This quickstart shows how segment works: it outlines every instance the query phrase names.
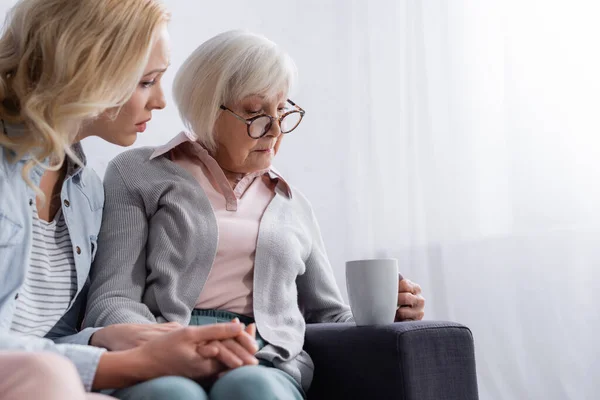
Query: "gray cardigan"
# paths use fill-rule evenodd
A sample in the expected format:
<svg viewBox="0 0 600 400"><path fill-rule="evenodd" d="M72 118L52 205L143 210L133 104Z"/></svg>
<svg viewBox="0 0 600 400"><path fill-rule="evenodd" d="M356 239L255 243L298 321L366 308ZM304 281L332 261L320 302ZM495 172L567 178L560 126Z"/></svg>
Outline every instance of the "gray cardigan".
<svg viewBox="0 0 600 400"><path fill-rule="evenodd" d="M149 323L175 321L187 326L193 309L210 272L217 249L218 231L216 219L207 196L193 176L165 156L150 159L154 148L144 148L124 152L109 164L105 178L105 207L96 256L91 273L91 284L84 326L95 327L121 323ZM253 299L254 313L258 331L269 344L256 355L293 376L306 391L312 379L314 366L308 354L303 351L305 322L346 322L352 320L351 312L342 299L329 263L316 219L308 201L300 192L292 188L290 197L280 183L276 188L276 194L266 210L260 224L255 258Z"/></svg>

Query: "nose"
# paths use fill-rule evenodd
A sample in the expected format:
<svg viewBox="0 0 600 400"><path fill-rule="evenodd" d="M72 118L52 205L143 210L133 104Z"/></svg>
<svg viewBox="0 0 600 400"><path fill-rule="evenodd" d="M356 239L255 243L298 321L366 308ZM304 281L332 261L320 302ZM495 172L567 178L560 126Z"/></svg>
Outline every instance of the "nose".
<svg viewBox="0 0 600 400"><path fill-rule="evenodd" d="M266 135L264 136L268 136L276 138L280 136L281 134L281 129L279 121L276 117L272 121L271 125Z"/></svg>
<svg viewBox="0 0 600 400"><path fill-rule="evenodd" d="M265 136L268 136L276 138L281 136L281 129L279 117L278 106L274 104L268 107L265 111L270 114L272 121L271 125L269 130Z"/></svg>
<svg viewBox="0 0 600 400"><path fill-rule="evenodd" d="M148 107L150 111L158 109L159 110L163 110L166 106L166 99L161 85L162 84L158 83L153 86L153 90L154 89L148 103Z"/></svg>

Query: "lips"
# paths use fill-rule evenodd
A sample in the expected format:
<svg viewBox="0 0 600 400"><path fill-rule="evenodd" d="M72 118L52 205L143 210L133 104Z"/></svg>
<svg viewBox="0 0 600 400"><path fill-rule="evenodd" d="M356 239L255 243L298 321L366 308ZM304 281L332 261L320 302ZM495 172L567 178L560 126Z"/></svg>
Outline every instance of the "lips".
<svg viewBox="0 0 600 400"><path fill-rule="evenodd" d="M136 124L136 128L137 132L141 133L145 131L147 126L147 124L146 123L142 123L140 124Z"/></svg>
<svg viewBox="0 0 600 400"><path fill-rule="evenodd" d="M138 133L139 131L140 133L145 131L147 126L147 122L148 122L152 119L149 119L145 121L137 124L135 125Z"/></svg>
<svg viewBox="0 0 600 400"><path fill-rule="evenodd" d="M150 118L146 120L136 124L136 126L142 125L147 123L152 119Z"/></svg>

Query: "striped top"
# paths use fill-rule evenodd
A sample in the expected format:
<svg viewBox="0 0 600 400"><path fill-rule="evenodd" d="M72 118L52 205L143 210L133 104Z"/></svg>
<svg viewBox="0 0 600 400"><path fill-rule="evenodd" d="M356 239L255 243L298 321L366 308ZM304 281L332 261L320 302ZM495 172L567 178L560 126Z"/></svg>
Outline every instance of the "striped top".
<svg viewBox="0 0 600 400"><path fill-rule="evenodd" d="M19 292L11 330L26 335L42 337L48 333L67 311L77 290L77 277L72 246L67 225L60 209L52 222L48 222L40 219L34 205L33 216L33 238L29 268L27 272L24 284Z"/></svg>

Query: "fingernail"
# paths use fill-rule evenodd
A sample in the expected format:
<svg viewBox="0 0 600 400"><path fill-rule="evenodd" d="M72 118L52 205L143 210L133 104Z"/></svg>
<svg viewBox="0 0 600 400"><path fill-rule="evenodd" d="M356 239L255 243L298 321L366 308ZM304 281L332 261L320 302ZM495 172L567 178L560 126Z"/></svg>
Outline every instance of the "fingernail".
<svg viewBox="0 0 600 400"><path fill-rule="evenodd" d="M237 317L233 319L233 322L238 323L240 323L239 317L238 319Z"/></svg>

